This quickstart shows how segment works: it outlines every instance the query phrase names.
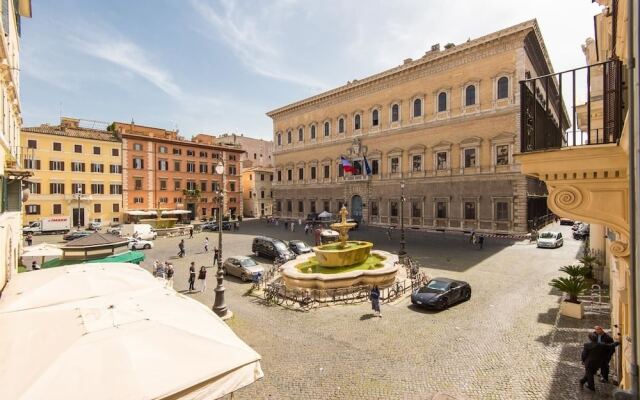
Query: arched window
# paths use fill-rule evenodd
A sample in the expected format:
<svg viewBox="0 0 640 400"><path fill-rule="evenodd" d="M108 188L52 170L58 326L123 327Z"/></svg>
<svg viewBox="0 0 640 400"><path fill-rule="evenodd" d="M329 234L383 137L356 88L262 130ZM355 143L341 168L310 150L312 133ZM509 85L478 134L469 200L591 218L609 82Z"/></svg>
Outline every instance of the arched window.
<svg viewBox="0 0 640 400"><path fill-rule="evenodd" d="M399 106L398 104L394 104L392 107L391 112L391 121L394 122L398 122L399 120Z"/></svg>
<svg viewBox="0 0 640 400"><path fill-rule="evenodd" d="M282 145L282 136L279 132L277 135L277 142L278 146Z"/></svg>
<svg viewBox="0 0 640 400"><path fill-rule="evenodd" d="M288 131L287 134L287 143L290 144L292 143L292 135L291 131Z"/></svg>
<svg viewBox="0 0 640 400"><path fill-rule="evenodd" d="M310 129L310 133L311 139L315 139L316 137L316 126L314 125L312 125Z"/></svg>
<svg viewBox="0 0 640 400"><path fill-rule="evenodd" d="M356 114L354 118L354 129L357 130L361 129L361 118L359 114Z"/></svg>
<svg viewBox="0 0 640 400"><path fill-rule="evenodd" d="M300 142L304 140L304 133L303 128L299 128L298 133L298 141L300 141Z"/></svg>
<svg viewBox="0 0 640 400"><path fill-rule="evenodd" d="M438 112L442 112L447 110L447 95L445 92L441 92L438 96Z"/></svg>
<svg viewBox="0 0 640 400"><path fill-rule="evenodd" d="M344 123L344 119L342 118L340 118L338 122L339 123L338 132L340 133L344 133L344 128L345 130Z"/></svg>
<svg viewBox="0 0 640 400"><path fill-rule="evenodd" d="M415 99L413 103L413 117L420 117L422 114L422 103L421 99Z"/></svg>
<svg viewBox="0 0 640 400"><path fill-rule="evenodd" d="M503 99L508 98L509 94L509 81L507 77L500 77L497 83L497 98L499 99Z"/></svg>
<svg viewBox="0 0 640 400"><path fill-rule="evenodd" d="M474 85L470 85L466 87L465 92L465 104L466 106L470 106L475 104L476 94L476 89Z"/></svg>
<svg viewBox="0 0 640 400"><path fill-rule="evenodd" d="M372 113L372 126L378 126L379 124L379 114L378 110L373 110Z"/></svg>
<svg viewBox="0 0 640 400"><path fill-rule="evenodd" d="M325 122L324 125L324 136L327 137L330 135L330 126L329 122Z"/></svg>

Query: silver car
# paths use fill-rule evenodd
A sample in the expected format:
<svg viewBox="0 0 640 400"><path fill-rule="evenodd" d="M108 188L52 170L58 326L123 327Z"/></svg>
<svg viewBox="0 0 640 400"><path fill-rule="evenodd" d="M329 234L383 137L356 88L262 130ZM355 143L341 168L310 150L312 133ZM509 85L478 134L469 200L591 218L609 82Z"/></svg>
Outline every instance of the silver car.
<svg viewBox="0 0 640 400"><path fill-rule="evenodd" d="M229 257L223 264L223 272L227 275L232 275L240 278L244 282L252 280L255 275L264 274L264 268L253 260L251 257L243 256Z"/></svg>

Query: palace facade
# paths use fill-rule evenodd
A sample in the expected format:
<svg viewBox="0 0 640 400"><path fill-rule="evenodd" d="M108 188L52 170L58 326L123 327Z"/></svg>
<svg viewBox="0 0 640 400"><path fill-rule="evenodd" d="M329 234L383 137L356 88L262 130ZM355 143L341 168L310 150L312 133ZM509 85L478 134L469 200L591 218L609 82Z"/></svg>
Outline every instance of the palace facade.
<svg viewBox="0 0 640 400"><path fill-rule="evenodd" d="M553 72L536 20L531 20L459 45L448 44L443 50L436 44L418 60L407 59L400 66L274 110L266 114L273 119L275 152L274 214L283 218L299 218L326 210L335 214L344 203L353 217L371 225L398 225L403 213L405 226L421 229L460 230L514 234L526 232L547 213L545 185L537 179L523 175L513 155L520 150L519 80ZM354 165L355 173L345 173L340 161L343 156Z"/></svg>

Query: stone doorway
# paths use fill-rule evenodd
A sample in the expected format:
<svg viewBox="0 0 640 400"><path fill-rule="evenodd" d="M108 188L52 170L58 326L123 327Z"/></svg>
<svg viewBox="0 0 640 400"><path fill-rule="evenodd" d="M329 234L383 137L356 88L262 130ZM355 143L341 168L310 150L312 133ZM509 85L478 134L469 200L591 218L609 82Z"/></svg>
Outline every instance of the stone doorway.
<svg viewBox="0 0 640 400"><path fill-rule="evenodd" d="M351 199L351 203L350 212L351 218L359 222L359 224L362 220L363 214L363 204L361 196L357 195L354 195Z"/></svg>

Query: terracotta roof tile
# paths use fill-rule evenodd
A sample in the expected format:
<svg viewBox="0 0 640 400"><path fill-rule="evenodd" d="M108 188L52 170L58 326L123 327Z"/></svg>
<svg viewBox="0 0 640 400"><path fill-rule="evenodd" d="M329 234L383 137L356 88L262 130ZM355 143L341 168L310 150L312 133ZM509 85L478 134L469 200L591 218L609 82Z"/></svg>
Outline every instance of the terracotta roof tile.
<svg viewBox="0 0 640 400"><path fill-rule="evenodd" d="M115 142L120 142L120 139L113 133L109 131L87 128L77 128L56 126L44 125L36 127L23 127L22 132L36 133L79 138Z"/></svg>

